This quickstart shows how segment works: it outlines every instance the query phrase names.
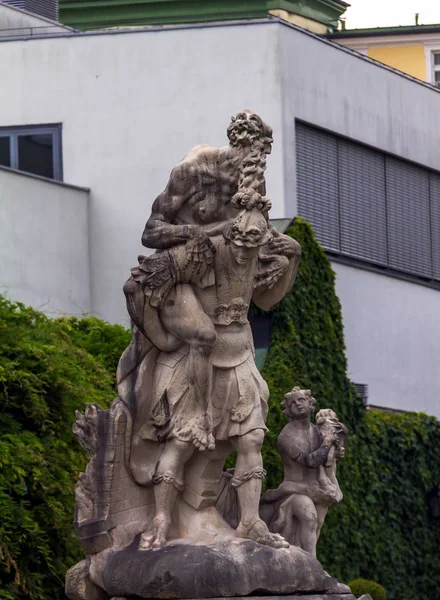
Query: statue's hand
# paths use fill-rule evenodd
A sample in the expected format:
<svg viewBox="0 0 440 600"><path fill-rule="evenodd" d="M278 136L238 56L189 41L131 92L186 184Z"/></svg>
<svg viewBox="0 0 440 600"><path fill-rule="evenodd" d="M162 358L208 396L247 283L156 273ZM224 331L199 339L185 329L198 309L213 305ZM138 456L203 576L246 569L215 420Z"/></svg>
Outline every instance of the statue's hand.
<svg viewBox="0 0 440 600"><path fill-rule="evenodd" d="M284 256L273 256L268 260L260 259L260 268L256 276L255 289L263 288L267 289L271 289L286 272L289 266L289 260Z"/></svg>
<svg viewBox="0 0 440 600"><path fill-rule="evenodd" d="M341 492L333 485L328 485L323 488L320 492L320 501L333 504L339 502L342 496Z"/></svg>
<svg viewBox="0 0 440 600"><path fill-rule="evenodd" d="M301 247L298 242L289 236L281 234L280 235L274 236L272 240L262 247L260 254L260 260L264 261L266 256L268 260L273 259L274 255L279 255L287 257L289 259L301 254Z"/></svg>
<svg viewBox="0 0 440 600"><path fill-rule="evenodd" d="M191 236L186 245L186 251L187 253L185 267L191 265L195 273L202 275L213 265L214 260L215 248L207 234L202 231L198 228L193 229Z"/></svg>
<svg viewBox="0 0 440 600"><path fill-rule="evenodd" d="M79 442L89 455L92 456L96 453L98 445L98 405L94 403L92 404L87 404L85 410L85 415L81 414L79 411L75 411L75 421L72 427L73 432L77 437Z"/></svg>

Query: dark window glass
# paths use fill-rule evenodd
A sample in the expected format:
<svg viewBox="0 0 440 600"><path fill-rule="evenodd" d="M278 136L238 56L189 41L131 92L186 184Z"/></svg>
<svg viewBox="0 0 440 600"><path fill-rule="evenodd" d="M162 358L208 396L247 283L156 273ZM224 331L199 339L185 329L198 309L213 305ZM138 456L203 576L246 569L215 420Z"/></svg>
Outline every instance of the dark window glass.
<svg viewBox="0 0 440 600"><path fill-rule="evenodd" d="M337 139L332 135L299 123L296 130L297 140L297 175L298 209L299 215L311 223L321 244L328 250L340 251L338 184Z"/></svg>
<svg viewBox="0 0 440 600"><path fill-rule="evenodd" d="M10 139L11 138L4 136L6 137L0 137L0 165L10 167L11 165Z"/></svg>
<svg viewBox="0 0 440 600"><path fill-rule="evenodd" d="M342 254L411 274L440 281L440 174L419 166L298 122L296 127L297 149L297 171L298 213L311 222L315 229L318 239L326 250L338 250Z"/></svg>
<svg viewBox="0 0 440 600"><path fill-rule="evenodd" d="M428 172L424 169L395 158L386 156L386 182L388 218L387 217L389 262L390 266L403 271L428 277L432 277L431 246L429 181Z"/></svg>
<svg viewBox="0 0 440 600"><path fill-rule="evenodd" d="M440 53L435 53L434 56L434 64L436 65L440 65Z"/></svg>
<svg viewBox="0 0 440 600"><path fill-rule="evenodd" d="M438 83L440 82L440 71L436 70L434 74L435 78L435 82Z"/></svg>
<svg viewBox="0 0 440 600"><path fill-rule="evenodd" d="M45 134L44 133L31 135L18 135L18 168L24 171L50 178L54 178L53 153L53 138L52 134Z"/></svg>
<svg viewBox="0 0 440 600"><path fill-rule="evenodd" d="M433 263L433 278L440 281L440 175L431 173L430 178L431 226L432 253Z"/></svg>
<svg viewBox="0 0 440 600"><path fill-rule="evenodd" d="M339 139L338 152L340 190L341 249L344 254L384 265L387 261L386 201L385 194L385 164L383 155L360 145Z"/></svg>

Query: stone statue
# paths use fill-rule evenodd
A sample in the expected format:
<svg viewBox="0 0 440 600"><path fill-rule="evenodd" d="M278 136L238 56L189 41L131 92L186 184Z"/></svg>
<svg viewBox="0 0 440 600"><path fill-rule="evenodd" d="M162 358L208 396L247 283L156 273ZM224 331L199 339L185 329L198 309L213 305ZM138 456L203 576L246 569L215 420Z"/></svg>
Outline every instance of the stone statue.
<svg viewBox="0 0 440 600"><path fill-rule="evenodd" d="M279 533L290 543L298 546L316 556L316 546L323 523L329 507L343 499L336 477L336 462L344 456L347 433L346 427L338 421L336 414L330 409L320 410L316 416L316 426L311 421L311 416L314 412L315 402L310 390L304 390L297 387L285 395L282 406L289 422L280 433L278 440L278 446L284 465L284 480L277 490L270 490L263 495L261 502L261 512L271 531Z"/></svg>
<svg viewBox="0 0 440 600"><path fill-rule="evenodd" d="M292 286L300 255L300 247L294 240L277 232L268 222L269 201L265 196L264 170L266 157L271 151L272 131L257 115L245 110L234 117L228 129L229 147L221 149L201 145L192 150L172 172L166 189L155 201L142 238L144 244L158 249L155 255L141 258L125 288L129 311L140 332L162 351L152 384L152 392L148 401L143 403L139 432L135 426L131 465L136 480L143 485L154 484L156 516L141 538L141 548L158 547L167 541L176 495L185 489L184 467L196 451L214 450L217 441L229 441L238 452L235 482L241 500L242 516L237 534L274 546L286 545L279 535L270 533L257 514L263 474L260 450L264 437L268 390L255 366L252 339L247 314L251 299L261 308L272 308ZM161 456L151 461L146 452L145 439L156 443ZM147 462L151 462L146 480ZM225 458L231 450L226 445Z"/></svg>
<svg viewBox="0 0 440 600"><path fill-rule="evenodd" d="M267 311L280 301L293 286L301 252L298 242L276 231L267 219L271 203L266 196L264 173L272 142L272 130L254 113L246 109L233 118L227 130L229 145L223 149L197 145L172 171L166 188L155 200L141 240L156 252L140 258L124 288L128 309L133 325L132 341L120 359L117 375L119 395L107 412L88 405L84 416L77 412L74 430L91 460L77 483L75 526L87 556L66 575L66 594L73 600L104 600L109 597L166 598L194 598L247 595L256 590L277 593L324 591L347 594L349 589L328 576L313 556L293 546L277 531L271 531L258 512L264 471L260 452L266 430L268 389L255 364L252 334L247 317L250 301ZM216 505L224 482L224 461L236 449L237 455L231 486L237 496L239 517L231 527ZM323 418L323 431L327 428L330 417Z"/></svg>

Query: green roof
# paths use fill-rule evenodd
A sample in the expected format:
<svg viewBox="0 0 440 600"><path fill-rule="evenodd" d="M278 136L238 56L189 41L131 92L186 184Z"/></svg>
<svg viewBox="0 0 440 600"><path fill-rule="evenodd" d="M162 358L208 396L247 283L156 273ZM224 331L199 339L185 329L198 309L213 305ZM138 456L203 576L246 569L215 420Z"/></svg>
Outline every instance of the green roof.
<svg viewBox="0 0 440 600"><path fill-rule="evenodd" d="M81 29L91 29L108 27L177 24L229 20L241 20L267 17L270 10L279 9L303 16L327 25L332 28L337 26L338 21L349 5L341 0L59 0L60 22Z"/></svg>
<svg viewBox="0 0 440 600"><path fill-rule="evenodd" d="M335 39L336 38L372 37L374 36L401 35L435 33L440 33L440 24L429 24L427 25L414 25L404 26L382 27L338 30L328 34L328 37Z"/></svg>

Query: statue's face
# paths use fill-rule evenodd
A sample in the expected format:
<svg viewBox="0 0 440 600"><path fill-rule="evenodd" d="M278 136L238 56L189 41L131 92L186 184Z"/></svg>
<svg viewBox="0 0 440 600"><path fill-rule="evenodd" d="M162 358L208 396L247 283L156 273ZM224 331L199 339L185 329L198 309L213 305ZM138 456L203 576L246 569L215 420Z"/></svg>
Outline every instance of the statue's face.
<svg viewBox="0 0 440 600"><path fill-rule="evenodd" d="M249 211L245 210L241 211L234 220L232 224L230 236L231 241L234 246L245 247L249 249L256 248L267 242L268 227L267 222L263 215L258 210L254 209Z"/></svg>
<svg viewBox="0 0 440 600"><path fill-rule="evenodd" d="M297 392L293 393L291 392L287 394L286 393L285 398L286 402L290 416L296 419L310 418L313 409L311 405L310 400L303 392Z"/></svg>
<svg viewBox="0 0 440 600"><path fill-rule="evenodd" d="M338 459L344 458L345 454L345 447L341 446L339 446L335 448L335 457Z"/></svg>

